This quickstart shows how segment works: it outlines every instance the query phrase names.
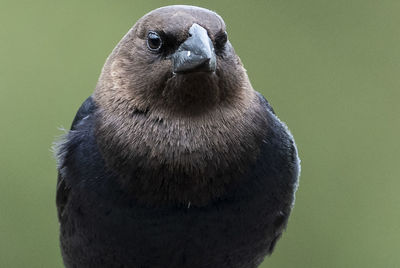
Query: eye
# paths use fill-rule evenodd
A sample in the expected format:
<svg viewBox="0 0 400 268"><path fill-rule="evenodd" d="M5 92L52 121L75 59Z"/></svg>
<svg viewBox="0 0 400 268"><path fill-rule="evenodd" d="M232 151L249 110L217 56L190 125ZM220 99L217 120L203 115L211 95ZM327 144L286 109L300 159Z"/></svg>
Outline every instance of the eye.
<svg viewBox="0 0 400 268"><path fill-rule="evenodd" d="M221 50L225 45L228 39L226 31L222 31L218 33L215 38L215 45L216 49Z"/></svg>
<svg viewBox="0 0 400 268"><path fill-rule="evenodd" d="M161 48L163 43L162 44L162 40L158 33L151 31L148 33L147 40L147 46L150 51L154 52L158 52Z"/></svg>

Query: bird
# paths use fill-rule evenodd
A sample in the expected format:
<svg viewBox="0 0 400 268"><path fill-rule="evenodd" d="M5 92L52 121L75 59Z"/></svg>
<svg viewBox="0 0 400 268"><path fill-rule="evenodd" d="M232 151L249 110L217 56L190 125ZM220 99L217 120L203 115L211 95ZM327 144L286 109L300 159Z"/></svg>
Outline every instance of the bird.
<svg viewBox="0 0 400 268"><path fill-rule="evenodd" d="M56 201L60 230L60 246L65 267L210 268L257 268L273 250L286 227L294 202L299 179L300 163L295 142L287 126L277 116L268 101L252 87L246 71L228 38L225 22L216 12L200 7L181 5L156 8L138 20L112 51L105 63L94 91L81 105L68 132L57 143L57 166L58 172Z"/></svg>

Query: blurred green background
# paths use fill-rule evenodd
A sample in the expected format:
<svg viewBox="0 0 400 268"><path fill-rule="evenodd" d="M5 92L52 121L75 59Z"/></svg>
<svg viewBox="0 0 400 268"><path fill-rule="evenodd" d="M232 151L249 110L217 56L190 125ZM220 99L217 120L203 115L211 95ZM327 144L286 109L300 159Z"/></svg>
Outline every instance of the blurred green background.
<svg viewBox="0 0 400 268"><path fill-rule="evenodd" d="M149 11L159 6L180 3L199 5L216 11L226 20L230 40L243 61L254 87L267 97L281 118L288 124L296 139L302 161L302 175L295 208L287 230L272 256L266 259L262 267L400 267L400 172L399 168L400 92L400 0L320 0L284 1L280 0L258 1L136 1L22 1L0 0L0 267L63 267L58 244L58 227L55 204L56 167L50 148L55 138L63 133L57 127L68 128L78 107L93 90L105 59L116 44L136 20Z"/></svg>

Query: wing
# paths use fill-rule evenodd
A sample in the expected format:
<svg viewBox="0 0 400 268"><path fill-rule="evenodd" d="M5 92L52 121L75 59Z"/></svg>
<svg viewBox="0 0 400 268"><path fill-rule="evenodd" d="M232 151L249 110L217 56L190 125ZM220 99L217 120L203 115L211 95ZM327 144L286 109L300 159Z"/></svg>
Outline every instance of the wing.
<svg viewBox="0 0 400 268"><path fill-rule="evenodd" d="M56 194L56 202L58 213L59 222L61 221L65 206L68 200L70 189L68 185L67 185L60 169L63 167L59 167L57 183ZM76 128L82 120L93 113L95 109L95 105L91 96L90 95L83 103L79 109L73 121L71 126L71 130L76 130Z"/></svg>
<svg viewBox="0 0 400 268"><path fill-rule="evenodd" d="M57 208L58 218L61 223L62 219L63 213L64 211L65 205L67 202L70 190L70 188L66 186L66 184L64 179L60 173L59 171L58 174L57 184L56 193L56 202Z"/></svg>

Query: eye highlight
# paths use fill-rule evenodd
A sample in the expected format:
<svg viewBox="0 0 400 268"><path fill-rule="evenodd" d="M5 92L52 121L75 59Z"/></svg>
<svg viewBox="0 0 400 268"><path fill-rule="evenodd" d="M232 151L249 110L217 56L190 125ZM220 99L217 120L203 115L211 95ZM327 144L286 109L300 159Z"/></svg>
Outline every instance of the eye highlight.
<svg viewBox="0 0 400 268"><path fill-rule="evenodd" d="M153 31L150 31L147 36L147 46L150 51L155 52L159 52L163 44L162 40L159 34Z"/></svg>

